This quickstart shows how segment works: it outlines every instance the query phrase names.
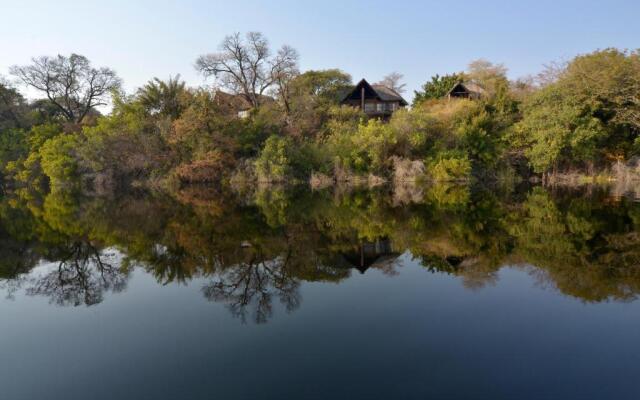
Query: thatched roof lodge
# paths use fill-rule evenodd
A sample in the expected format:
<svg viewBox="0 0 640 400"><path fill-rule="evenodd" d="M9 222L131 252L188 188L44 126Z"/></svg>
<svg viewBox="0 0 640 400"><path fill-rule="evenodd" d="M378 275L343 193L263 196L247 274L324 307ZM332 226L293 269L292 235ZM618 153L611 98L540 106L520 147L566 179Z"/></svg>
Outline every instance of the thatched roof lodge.
<svg viewBox="0 0 640 400"><path fill-rule="evenodd" d="M457 82L449 91L446 96L448 99L455 98L478 99L482 98L486 92L484 88L477 84L473 82Z"/></svg>
<svg viewBox="0 0 640 400"><path fill-rule="evenodd" d="M367 241L361 243L350 251L341 253L342 262L335 265L340 268L354 268L363 273L370 268L387 269L392 268L401 254L394 251L390 240L385 238L381 238L371 242Z"/></svg>
<svg viewBox="0 0 640 400"><path fill-rule="evenodd" d="M384 119L390 117L392 113L399 109L408 105L408 102L398 93L394 90L383 85L375 84L371 85L363 78L358 84L347 93L341 100L341 104L360 108L366 114L371 117L378 117Z"/></svg>

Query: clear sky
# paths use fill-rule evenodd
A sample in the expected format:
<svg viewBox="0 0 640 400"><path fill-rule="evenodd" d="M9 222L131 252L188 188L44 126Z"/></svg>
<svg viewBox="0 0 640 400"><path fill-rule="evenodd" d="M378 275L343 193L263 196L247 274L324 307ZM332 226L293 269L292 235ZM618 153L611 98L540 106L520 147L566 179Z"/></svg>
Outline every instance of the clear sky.
<svg viewBox="0 0 640 400"><path fill-rule="evenodd" d="M224 36L233 32L260 31L266 35L274 48L287 43L300 51L302 70L339 67L352 75L355 81L365 76L372 83L392 71L404 73L408 90L407 97L432 75L464 70L469 61L479 58L506 64L511 78L535 73L550 61L568 59L577 54L611 46L632 49L640 47L640 0L620 0L454 1L333 1L208 1L116 0L112 1L30 0L0 0L0 74L7 75L9 65L27 63L32 56L77 53L85 55L96 65L113 67L124 80L126 89L130 92L154 76L165 78L179 73L191 85L200 85L203 81L192 66L199 54L215 51Z"/></svg>

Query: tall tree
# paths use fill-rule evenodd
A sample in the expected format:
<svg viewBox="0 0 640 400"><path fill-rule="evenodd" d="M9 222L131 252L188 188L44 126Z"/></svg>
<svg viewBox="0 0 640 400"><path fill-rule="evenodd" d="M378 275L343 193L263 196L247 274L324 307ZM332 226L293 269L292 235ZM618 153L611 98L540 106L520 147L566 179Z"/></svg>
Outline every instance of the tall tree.
<svg viewBox="0 0 640 400"><path fill-rule="evenodd" d="M174 119L178 118L185 107L185 101L188 94L185 82L180 80L179 74L174 78L170 76L168 81L163 81L158 78L151 80L138 90L137 97L144 107L153 113L157 113L161 115L170 117Z"/></svg>
<svg viewBox="0 0 640 400"><path fill-rule="evenodd" d="M555 62L555 61L548 64L543 65L544 69L539 73L535 76L535 81L538 86L543 87L547 86L558 81L566 69L568 62Z"/></svg>
<svg viewBox="0 0 640 400"><path fill-rule="evenodd" d="M398 93L404 93L405 91L406 84L400 82L404 79L404 75L395 71L385 76L380 82L376 83L387 87L392 89Z"/></svg>
<svg viewBox="0 0 640 400"><path fill-rule="evenodd" d="M267 39L260 32L248 32L244 38L238 33L225 37L219 48L219 52L200 56L196 61L196 68L207 77L212 76L216 78L221 86L235 94L243 94L255 108L261 104L261 96L281 78L295 73L297 69L297 52L289 46L284 46L272 57Z"/></svg>
<svg viewBox="0 0 640 400"><path fill-rule="evenodd" d="M307 71L295 77L290 84L290 117L295 130L304 135L315 135L329 117L329 111L332 106L338 105L340 98L352 85L351 76L338 69L328 69L330 70Z"/></svg>
<svg viewBox="0 0 640 400"><path fill-rule="evenodd" d="M296 77L292 85L293 91L297 97L303 96L307 96L315 100L323 102L328 102L336 105L340 99L340 95L344 95L346 90L352 87L352 79L350 75L338 69L330 69L326 70L308 70ZM305 104L309 102L309 99L304 99Z"/></svg>
<svg viewBox="0 0 640 400"><path fill-rule="evenodd" d="M110 92L121 87L121 80L113 70L105 67L93 68L87 58L81 55L72 54L68 57L60 55L56 57L45 56L33 59L30 65L10 67L11 72L26 84L44 93L49 101L57 107L69 122L80 123L89 112L96 107L107 104L107 98Z"/></svg>
<svg viewBox="0 0 640 400"><path fill-rule="evenodd" d="M489 96L495 96L499 89L508 86L507 69L503 64L495 64L484 59L479 59L473 61L469 64L465 78L478 84L486 90Z"/></svg>
<svg viewBox="0 0 640 400"><path fill-rule="evenodd" d="M291 110L292 83L295 77L299 75L298 62L299 57L296 50L288 46L283 46L279 51L277 56L282 62L278 63L273 71L273 76L276 88L275 93L282 102L287 114L289 114Z"/></svg>

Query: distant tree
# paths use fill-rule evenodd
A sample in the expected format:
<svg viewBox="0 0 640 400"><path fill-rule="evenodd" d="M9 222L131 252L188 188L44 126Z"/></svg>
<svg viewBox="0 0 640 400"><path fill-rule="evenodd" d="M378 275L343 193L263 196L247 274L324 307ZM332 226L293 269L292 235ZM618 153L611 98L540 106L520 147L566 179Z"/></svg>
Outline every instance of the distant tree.
<svg viewBox="0 0 640 400"><path fill-rule="evenodd" d="M185 98L188 94L185 82L180 80L179 73L175 78L169 77L169 81L163 81L158 78L151 80L138 90L137 96L142 105L153 113L157 113L164 116L168 116L174 119L178 118L185 107Z"/></svg>
<svg viewBox="0 0 640 400"><path fill-rule="evenodd" d="M623 160L640 153L640 101L638 97L640 90L640 55L636 52L625 52L614 49L607 49L576 57L558 75L557 79L532 95L523 105L523 119L515 128L525 145L527 158L536 172L556 172L571 168L586 168L590 170L594 167L605 165L613 160Z"/></svg>
<svg viewBox="0 0 640 400"><path fill-rule="evenodd" d="M484 59L479 59L471 62L468 66L465 79L477 83L485 89L490 97L495 95L499 90L500 88L508 86L507 69L503 64L495 64Z"/></svg>
<svg viewBox="0 0 640 400"><path fill-rule="evenodd" d="M596 115L602 120L632 127L636 134L640 134L640 50L629 52L610 48L577 57L568 64L566 69L560 76L559 82L564 83L567 91L575 93L577 100L582 103L596 105L602 109Z"/></svg>
<svg viewBox="0 0 640 400"><path fill-rule="evenodd" d="M405 91L406 84L400 82L404 79L404 75L395 71L385 76L380 82L377 82L377 84L383 85L394 90L399 93L404 93Z"/></svg>
<svg viewBox="0 0 640 400"><path fill-rule="evenodd" d="M291 103L292 89L291 84L295 77L299 75L298 62L299 57L296 50L288 46L283 46L279 51L277 57L281 62L277 63L272 73L275 85L275 94L281 101L287 114L289 114L291 109Z"/></svg>
<svg viewBox="0 0 640 400"><path fill-rule="evenodd" d="M25 100L21 94L8 82L0 76L0 131L12 128L22 128L25 122L24 117L27 107Z"/></svg>
<svg viewBox="0 0 640 400"><path fill-rule="evenodd" d="M510 91L513 96L516 100L521 101L525 100L528 96L532 95L538 88L537 83L536 85L537 78L533 76L524 76L514 81L510 82Z"/></svg>
<svg viewBox="0 0 640 400"><path fill-rule="evenodd" d="M330 70L307 71L295 77L290 84L290 117L294 136L298 134L310 136L314 136L327 120L330 108L338 104L340 98L352 84L351 76L338 69L328 69Z"/></svg>
<svg viewBox="0 0 640 400"><path fill-rule="evenodd" d="M344 94L345 90L352 86L352 79L350 75L338 69L330 69L326 70L313 70L307 71L296 77L293 83L293 90L296 96L308 96L314 99L328 102L337 103L340 95Z"/></svg>
<svg viewBox="0 0 640 400"><path fill-rule="evenodd" d="M243 94L254 107L258 107L261 102L261 96L280 79L294 74L297 69L297 52L289 46L283 46L275 57L271 55L267 39L259 32L248 32L243 40L239 32L226 37L220 45L219 52L200 56L196 61L196 68L206 76L214 76L222 87L236 94Z"/></svg>
<svg viewBox="0 0 640 400"><path fill-rule="evenodd" d="M11 66L11 72L26 84L44 93L49 101L61 110L66 120L79 124L89 112L96 107L106 104L107 97L111 91L121 87L121 80L113 70L104 67L97 69L92 67L88 59L82 55L72 54L68 57L60 55L56 57L45 56L32 59L32 64L23 66Z"/></svg>
<svg viewBox="0 0 640 400"><path fill-rule="evenodd" d="M66 116L61 109L52 102L44 97L33 101L29 104L29 107L34 125L43 124L51 122L61 122L66 120Z"/></svg>
<svg viewBox="0 0 640 400"><path fill-rule="evenodd" d="M552 63L542 65L544 68L542 72L538 73L535 78L535 81L538 86L543 87L556 82L560 77L565 70L568 64L567 62L550 62Z"/></svg>
<svg viewBox="0 0 640 400"><path fill-rule="evenodd" d="M450 74L442 76L437 74L431 78L431 81L425 83L422 87L422 91L414 91L415 96L413 102L414 106L428 99L438 99L444 97L455 84L463 80L463 74Z"/></svg>

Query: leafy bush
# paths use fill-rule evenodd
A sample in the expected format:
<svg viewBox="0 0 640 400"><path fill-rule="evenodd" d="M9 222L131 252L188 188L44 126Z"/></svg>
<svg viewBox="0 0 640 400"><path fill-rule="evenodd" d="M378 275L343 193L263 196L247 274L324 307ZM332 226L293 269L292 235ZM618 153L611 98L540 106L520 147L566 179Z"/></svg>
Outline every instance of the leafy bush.
<svg viewBox="0 0 640 400"><path fill-rule="evenodd" d="M58 187L72 184L77 181L78 161L76 151L79 144L78 137L73 134L63 134L50 139L45 142L40 149L39 154L41 158L41 164L43 172L47 176L52 187Z"/></svg>
<svg viewBox="0 0 640 400"><path fill-rule="evenodd" d="M433 99L442 99L454 86L456 84L464 79L463 74L453 74L441 76L437 74L431 78L431 81L429 81L423 85L420 91L414 91L415 95L413 105L415 106L426 100Z"/></svg>
<svg viewBox="0 0 640 400"><path fill-rule="evenodd" d="M233 159L230 155L217 150L213 150L208 153L202 159L196 160L190 163L183 163L176 167L175 172L176 177L182 182L189 183L204 183L219 182L226 173L231 170L231 166L233 163Z"/></svg>
<svg viewBox="0 0 640 400"><path fill-rule="evenodd" d="M6 137L7 149L5 150L11 152L17 157L12 160L8 160L4 169L6 174L12 177L15 181L26 184L37 186L46 182L41 165L41 156L40 151L43 145L49 140L57 137L62 134L62 127L57 124L50 123L32 127L30 131L26 134L26 143L15 142L22 140L18 137ZM25 152L19 155L19 151L14 153L10 148L12 146L24 146Z"/></svg>
<svg viewBox="0 0 640 400"><path fill-rule="evenodd" d="M277 182L284 181L292 175L293 146L293 142L291 138L277 136L273 135L266 140L265 145L255 163L255 169L259 181L272 182Z"/></svg>
<svg viewBox="0 0 640 400"><path fill-rule="evenodd" d="M429 163L428 171L433 179L437 181L460 181L470 179L472 170L471 162L466 155L458 153L449 152L441 154L434 160Z"/></svg>
<svg viewBox="0 0 640 400"><path fill-rule="evenodd" d="M389 158L393 155L393 149L397 142L395 132L388 124L376 119L372 119L368 121L360 123L355 131L335 132L329 139L329 143L332 152L342 165L346 166L360 173L376 173L388 169L390 162Z"/></svg>

